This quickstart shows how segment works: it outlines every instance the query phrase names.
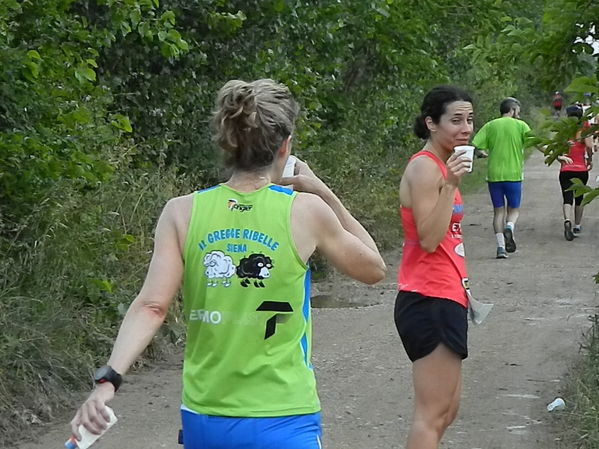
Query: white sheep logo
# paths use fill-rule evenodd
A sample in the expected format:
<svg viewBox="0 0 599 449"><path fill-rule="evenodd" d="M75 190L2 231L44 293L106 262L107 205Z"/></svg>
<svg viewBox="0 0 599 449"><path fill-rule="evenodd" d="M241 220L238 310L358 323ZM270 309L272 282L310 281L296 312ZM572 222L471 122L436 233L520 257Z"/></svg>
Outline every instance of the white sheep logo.
<svg viewBox="0 0 599 449"><path fill-rule="evenodd" d="M223 286L227 287L231 285L230 278L236 273L236 268L231 257L226 255L220 251L213 251L204 255L203 263L206 268L205 274L208 279L207 287L215 287L218 285L218 281L221 280Z"/></svg>

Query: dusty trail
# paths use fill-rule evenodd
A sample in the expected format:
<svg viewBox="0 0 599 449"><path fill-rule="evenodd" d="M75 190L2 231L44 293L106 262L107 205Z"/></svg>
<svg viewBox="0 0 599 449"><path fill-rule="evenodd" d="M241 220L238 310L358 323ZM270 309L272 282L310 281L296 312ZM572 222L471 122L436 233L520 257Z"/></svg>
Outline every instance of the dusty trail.
<svg viewBox="0 0 599 449"><path fill-rule="evenodd" d="M569 243L562 236L561 201L556 167L545 167L538 152L527 161L522 214L516 229L517 252L507 260L494 260L494 239L491 223L491 209L486 188L465 198L466 214L464 230L469 271L474 295L480 300L496 304L487 322L470 330L470 356L464 363L462 405L458 418L445 436L441 447L455 449L556 449L562 447L554 423L557 418L546 411L545 405L562 392L568 367L577 358L581 332L589 327L587 317L595 312L599 290L590 277L599 270L599 202L592 203L585 211L583 236ZM394 329L392 314L395 291L395 275L399 252L386 254L391 269L387 281L372 287L364 286L340 278L316 284L314 293L371 305L351 308L320 308L314 310L314 358L323 408L324 447L328 449L387 449L404 447L412 406L410 365ZM94 447L100 449L123 447L130 449L177 448L176 439L179 423L180 355L158 364L151 370L129 377L112 404L121 421ZM17 449L60 448L67 437L69 417L41 430L37 441L20 444ZM590 174L593 181L598 174L596 170Z"/></svg>

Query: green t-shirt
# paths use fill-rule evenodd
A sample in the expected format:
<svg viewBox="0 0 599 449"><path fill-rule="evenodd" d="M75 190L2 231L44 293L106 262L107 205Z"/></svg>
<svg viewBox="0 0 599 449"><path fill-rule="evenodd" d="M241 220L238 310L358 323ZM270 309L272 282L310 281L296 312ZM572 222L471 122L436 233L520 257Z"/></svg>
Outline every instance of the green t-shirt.
<svg viewBox="0 0 599 449"><path fill-rule="evenodd" d="M520 181L523 179L523 157L525 145L530 128L524 121L510 117L502 117L493 120L485 124L477 133L472 142L474 146L484 149L488 151L487 182Z"/></svg>
<svg viewBox="0 0 599 449"><path fill-rule="evenodd" d="M271 184L251 193L241 193L221 184L194 194L192 212L184 252L183 308L187 325L187 337L184 360L182 403L188 409L202 414L241 417L261 417L295 415L313 413L321 410L311 362L310 272L298 254L291 231L290 218L292 202L297 194L288 189Z"/></svg>

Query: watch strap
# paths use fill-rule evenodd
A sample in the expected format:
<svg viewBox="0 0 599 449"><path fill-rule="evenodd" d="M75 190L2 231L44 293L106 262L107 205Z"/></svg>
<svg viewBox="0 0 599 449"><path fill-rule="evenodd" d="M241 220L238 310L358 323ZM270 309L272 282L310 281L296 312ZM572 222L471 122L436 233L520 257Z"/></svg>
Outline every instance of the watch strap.
<svg viewBox="0 0 599 449"><path fill-rule="evenodd" d="M96 384L101 384L109 382L113 385L115 392L117 391L122 383L122 375L115 371L112 367L108 365L104 365L96 371L94 378Z"/></svg>

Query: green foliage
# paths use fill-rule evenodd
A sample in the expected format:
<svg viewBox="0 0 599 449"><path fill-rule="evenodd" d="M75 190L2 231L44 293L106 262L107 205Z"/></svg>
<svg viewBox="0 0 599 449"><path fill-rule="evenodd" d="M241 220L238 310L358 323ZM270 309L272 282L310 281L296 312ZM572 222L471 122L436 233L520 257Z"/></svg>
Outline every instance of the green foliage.
<svg viewBox="0 0 599 449"><path fill-rule="evenodd" d="M540 32L533 36L534 46L532 56L537 64L544 68L552 69L543 72L540 77L542 82L548 90L555 90L554 86L564 85L577 76L592 73L593 69L597 71L596 62L580 56L593 54L593 50L589 40L597 40L599 31L596 27L596 19L599 15L599 5L595 2L587 0L560 0L547 3Z"/></svg>
<svg viewBox="0 0 599 449"><path fill-rule="evenodd" d="M175 16L164 14L156 19L154 1L105 1L96 6L68 1L44 0L40 2L4 3L4 13L0 17L0 31L3 66L0 74L0 203L9 220L18 220L19 212L30 213L30 209L59 178L70 178L82 188L88 188L108 179L112 171L110 151L123 139L121 133L133 131L128 118L120 114L111 114L113 98L106 86L98 84L100 52L117 44L135 29L139 39L156 40L169 56L178 56L187 45L173 28ZM90 27L89 19L102 17L105 27Z"/></svg>
<svg viewBox="0 0 599 449"><path fill-rule="evenodd" d="M145 1L109 1L93 4L68 0L56 1L20 2L8 0L0 3L0 203L0 327L0 370L0 445L12 437L8 431L50 418L56 406L64 403L69 388L81 386L96 355L105 355L110 343L110 330L114 328L139 281L140 273L129 268L145 261L150 238L139 238L150 233L155 216L144 216L136 229L122 228L138 215L128 211L127 217L112 224L107 220L127 202L121 191L142 194L147 187L135 189L137 178L123 180L126 174L151 181L162 189L152 193L152 201L159 199L176 184L171 176L168 185L153 177L158 170L140 171L130 162L136 148L128 136L133 130L130 120L116 109L113 94L101 79L103 64L101 52L132 38L159 43L170 58L179 55L188 45L174 31L174 16L156 14L157 3ZM134 289L125 283L130 275L136 282Z"/></svg>

